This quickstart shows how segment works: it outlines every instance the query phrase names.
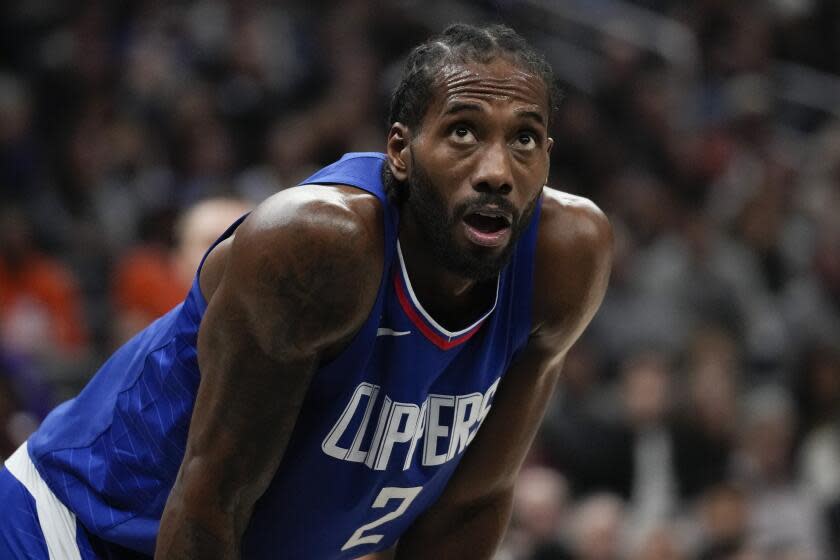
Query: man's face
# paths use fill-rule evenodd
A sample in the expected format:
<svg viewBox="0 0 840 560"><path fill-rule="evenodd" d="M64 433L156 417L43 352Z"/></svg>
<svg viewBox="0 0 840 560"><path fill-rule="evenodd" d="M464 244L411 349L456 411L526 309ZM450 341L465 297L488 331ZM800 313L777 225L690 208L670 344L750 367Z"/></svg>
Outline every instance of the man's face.
<svg viewBox="0 0 840 560"><path fill-rule="evenodd" d="M480 280L493 278L507 262L519 236L528 224L547 178L552 141L547 134L548 108L546 87L542 80L503 59L497 59L487 64L451 65L442 70L435 85L435 96L409 146L411 161L406 182L409 193L406 209L408 216L439 262L447 269L465 277Z"/></svg>

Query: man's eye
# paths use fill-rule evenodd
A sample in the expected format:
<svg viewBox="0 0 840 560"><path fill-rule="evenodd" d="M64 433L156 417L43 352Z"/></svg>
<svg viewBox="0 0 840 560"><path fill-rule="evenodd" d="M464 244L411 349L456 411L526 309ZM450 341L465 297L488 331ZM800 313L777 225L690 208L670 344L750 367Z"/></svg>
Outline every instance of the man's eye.
<svg viewBox="0 0 840 560"><path fill-rule="evenodd" d="M452 135L457 142L462 143L467 143L476 140L472 132L468 127L464 126L457 126L452 129Z"/></svg>
<svg viewBox="0 0 840 560"><path fill-rule="evenodd" d="M517 138L517 142L519 147L530 150L535 148L537 144L536 139L533 134L529 133L522 133Z"/></svg>

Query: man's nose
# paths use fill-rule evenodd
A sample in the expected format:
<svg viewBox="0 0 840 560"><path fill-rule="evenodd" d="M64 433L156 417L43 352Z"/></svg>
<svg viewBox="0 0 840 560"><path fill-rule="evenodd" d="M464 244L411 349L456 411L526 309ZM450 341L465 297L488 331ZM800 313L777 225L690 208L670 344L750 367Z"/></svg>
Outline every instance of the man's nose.
<svg viewBox="0 0 840 560"><path fill-rule="evenodd" d="M510 155L506 145L502 142L496 142L488 145L480 156L473 178L473 189L479 192L497 192L505 195L511 193L513 182Z"/></svg>

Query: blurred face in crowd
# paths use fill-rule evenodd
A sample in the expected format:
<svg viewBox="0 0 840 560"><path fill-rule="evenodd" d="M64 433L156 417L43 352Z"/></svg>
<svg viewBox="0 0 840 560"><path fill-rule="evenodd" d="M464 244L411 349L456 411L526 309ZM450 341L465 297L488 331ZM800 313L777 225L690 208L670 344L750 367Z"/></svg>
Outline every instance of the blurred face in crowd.
<svg viewBox="0 0 840 560"><path fill-rule="evenodd" d="M612 495L604 494L589 497L580 505L576 514L573 540L575 552L580 560L613 560L619 557L624 519L624 511L620 500Z"/></svg>
<svg viewBox="0 0 840 560"><path fill-rule="evenodd" d="M738 539L746 533L749 513L746 499L742 492L733 487L722 485L708 489L702 498L700 505L700 520L705 539L710 542L721 542Z"/></svg>
<svg viewBox="0 0 840 560"><path fill-rule="evenodd" d="M833 225L825 227L821 233L815 252L815 269L824 286L835 300L840 304L840 253L837 249L840 244L840 227Z"/></svg>
<svg viewBox="0 0 840 560"><path fill-rule="evenodd" d="M251 206L244 201L231 198L215 198L205 200L188 210L180 219L177 228L178 241L175 253L177 270L185 286L189 286L197 270L202 258L213 242L237 219L250 210Z"/></svg>
<svg viewBox="0 0 840 560"><path fill-rule="evenodd" d="M782 479L789 475L793 434L792 426L794 420L789 416L781 414L777 416L750 423L744 431L744 449L761 476L765 479L772 481Z"/></svg>
<svg viewBox="0 0 840 560"><path fill-rule="evenodd" d="M815 353L810 366L806 373L810 396L815 404L814 409L808 412L828 418L832 418L840 408L840 352L833 352L829 349Z"/></svg>
<svg viewBox="0 0 840 560"><path fill-rule="evenodd" d="M682 553L678 544L678 539L675 531L666 527L660 527L653 530L645 537L639 550L636 554L632 556L632 560L682 560L687 557Z"/></svg>
<svg viewBox="0 0 840 560"><path fill-rule="evenodd" d="M553 141L548 137L547 126L549 114L547 89L542 80L502 57L485 64L472 63L448 65L441 70L434 85L434 97L417 131L405 131L413 136L407 146L411 161L405 179L409 194L403 220L420 235L444 267L467 278L484 279L494 277L508 260L517 239L528 224L548 175L549 154Z"/></svg>
<svg viewBox="0 0 840 560"><path fill-rule="evenodd" d="M667 365L662 357L655 354L650 354L632 358L625 366L624 377L624 399L629 421L636 427L657 425L663 421L667 411L667 400L669 385L669 373Z"/></svg>
<svg viewBox="0 0 840 560"><path fill-rule="evenodd" d="M792 397L785 386L769 384L752 389L745 397L741 405L740 448L747 473L762 483L774 484L787 481L793 470L793 439L797 418Z"/></svg>
<svg viewBox="0 0 840 560"><path fill-rule="evenodd" d="M514 495L514 516L518 525L532 537L541 540L548 540L556 538L562 525L567 499L567 488L565 479L558 473L548 468L534 467L523 471L518 478Z"/></svg>

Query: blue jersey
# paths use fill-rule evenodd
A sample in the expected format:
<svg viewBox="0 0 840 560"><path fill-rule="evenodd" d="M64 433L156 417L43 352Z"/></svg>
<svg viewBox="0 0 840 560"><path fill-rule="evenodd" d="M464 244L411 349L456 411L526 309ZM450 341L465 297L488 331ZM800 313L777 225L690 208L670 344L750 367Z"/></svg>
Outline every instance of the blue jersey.
<svg viewBox="0 0 840 560"><path fill-rule="evenodd" d="M529 336L534 251L539 208L517 245L510 261L499 276L494 304L474 325L454 333L446 330L425 311L412 290L397 240L398 211L385 195L381 181L382 153L350 154L313 175L305 183L351 185L374 194L384 207L384 271L375 303L364 324L342 353L316 371L277 474L257 503L243 541L243 558L353 558L392 546L413 520L437 499L489 411L501 378ZM29 440L29 454L42 478L90 534L131 549L152 555L162 511L183 457L190 419L200 378L196 347L197 333L206 305L196 279L185 301L125 344L104 364L78 397L57 407ZM222 238L232 235L237 221Z"/></svg>

